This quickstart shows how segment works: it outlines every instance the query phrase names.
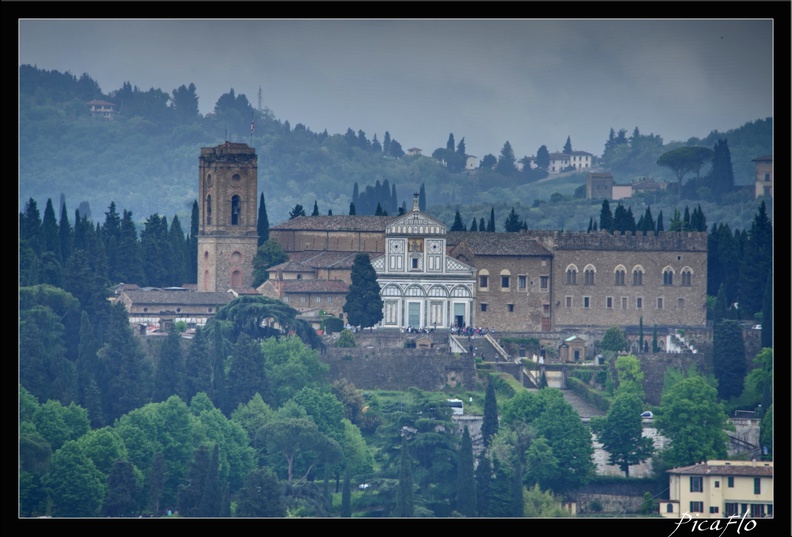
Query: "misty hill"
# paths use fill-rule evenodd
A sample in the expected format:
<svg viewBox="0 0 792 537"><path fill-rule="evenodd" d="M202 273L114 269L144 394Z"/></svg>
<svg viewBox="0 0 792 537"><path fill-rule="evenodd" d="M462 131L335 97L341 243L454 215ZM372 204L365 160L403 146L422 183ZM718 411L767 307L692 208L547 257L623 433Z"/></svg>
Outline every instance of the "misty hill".
<svg viewBox="0 0 792 537"><path fill-rule="evenodd" d="M425 185L427 208L450 225L456 209L461 207L465 224L495 208L499 227L511 207L515 205L532 228L583 229L591 216L597 216L600 200L579 199L585 174L563 174L549 178L544 173L518 172L514 155L486 156L497 162L496 168L457 172L450 160L438 160L446 141L438 140L438 150L417 156L406 155L409 140L397 141L399 133L367 133L349 128L346 133L313 132L308 126L277 119L268 108L255 109L244 95L231 91L218 97L212 114L200 115L196 87L189 83L169 92L158 89L143 90L129 83L105 94L87 73L80 76L23 65L20 69L20 143L19 210L31 196L43 206L47 198L57 199L64 193L70 210L87 201L95 218L100 218L111 202L131 212L137 222L152 214L177 215L185 222L197 193L197 166L200 149L228 141L252 143L259 157L259 188L264 194L270 222L276 224L286 220L291 209L299 203L309 211L315 201L320 214L348 214L355 184L361 189L387 181L401 204L411 205L412 194ZM671 171L656 165L658 155L686 144L711 148L721 137L729 142L736 186L753 183L753 158L772 151L772 120L767 118L724 133L713 132L707 138L665 143L659 135L642 135L635 129L624 144L608 143L627 132L622 127L603 125L603 152L599 161L621 185L643 175L659 181L675 181ZM747 228L756 206L748 195L730 200L736 207L722 212L725 218L747 218L736 227ZM112 121L93 118L86 104L93 99L112 102L119 112ZM701 204L710 222L718 220L713 213L724 208L705 199L692 199L681 204ZM676 204L676 200L653 199L651 207ZM455 133L460 141L465 133Z"/></svg>

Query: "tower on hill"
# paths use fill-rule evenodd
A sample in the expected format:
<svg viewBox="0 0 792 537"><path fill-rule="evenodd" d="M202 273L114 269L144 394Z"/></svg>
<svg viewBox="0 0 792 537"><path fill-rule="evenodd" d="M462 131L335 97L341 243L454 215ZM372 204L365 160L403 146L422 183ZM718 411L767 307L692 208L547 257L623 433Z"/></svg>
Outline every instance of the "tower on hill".
<svg viewBox="0 0 792 537"><path fill-rule="evenodd" d="M218 146L201 149L199 160L199 200L198 265L197 283L199 291L226 291L231 288L239 289L252 287L253 277L253 259L257 251L257 156L254 149L243 143L226 142Z"/></svg>

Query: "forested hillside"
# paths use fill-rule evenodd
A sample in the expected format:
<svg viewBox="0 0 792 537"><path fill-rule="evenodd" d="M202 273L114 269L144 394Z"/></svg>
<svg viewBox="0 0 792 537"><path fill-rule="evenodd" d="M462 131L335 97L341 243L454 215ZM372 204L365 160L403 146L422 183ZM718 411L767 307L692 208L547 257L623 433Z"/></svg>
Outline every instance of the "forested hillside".
<svg viewBox="0 0 792 537"><path fill-rule="evenodd" d="M585 174L563 174L549 178L544 170L518 171L517 162L524 158L506 140L499 156L485 155L476 171L462 171L460 156L477 150L465 147L463 133L451 134L445 146L438 140L438 149L424 148L422 157L405 155L410 140L397 141L400 133L367 133L350 127L346 133L313 132L306 124L290 125L288 119L278 119L270 109L253 107L246 96L230 90L217 98L213 113L202 116L198 110L199 89L191 83L168 91L152 88L145 91L128 82L118 89L104 92L86 73L80 76L23 65L20 69L20 146L19 209L32 197L43 206L48 198L57 199L63 193L72 208L87 201L96 220L112 202L131 213L138 224L154 213L178 216L186 222L197 193L197 165L200 148L231 141L253 144L259 156L259 187L265 196L270 220L275 225L287 219L293 206L316 207L320 214L348 214L356 183L361 191L387 181L397 198L397 206L410 205L413 193L424 187L427 209L450 225L460 207L466 225L496 209L498 229L513 206L522 211L530 228L584 229L602 200L581 200ZM603 125L603 153L598 163L622 185L642 176L674 182L672 170L656 165L660 154L685 145L711 148L722 139L728 140L735 186L753 182L753 158L772 152L772 120L767 118L725 133L713 132L704 139L664 143L659 134L642 135L636 126L629 136L626 129ZM713 203L699 192L689 194L689 204L700 203L713 222L723 219L734 228L747 228L757 205L747 193ZM92 118L85 103L92 99L110 100L120 108L119 117L111 122ZM671 212L677 207L682 210L686 200L653 198L630 200L636 214L649 205ZM539 156L546 145L529 151Z"/></svg>

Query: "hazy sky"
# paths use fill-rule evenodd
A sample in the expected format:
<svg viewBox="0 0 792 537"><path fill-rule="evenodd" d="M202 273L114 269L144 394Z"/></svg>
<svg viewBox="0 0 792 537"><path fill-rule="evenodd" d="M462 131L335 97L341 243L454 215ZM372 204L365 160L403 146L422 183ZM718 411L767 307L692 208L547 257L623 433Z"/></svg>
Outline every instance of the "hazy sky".
<svg viewBox="0 0 792 537"><path fill-rule="evenodd" d="M569 135L574 149L601 155L610 128L658 134L667 142L705 136L712 130L725 131L773 114L773 21L766 20L157 20L21 20L19 24L19 63L80 75L87 72L106 93L119 89L126 80L143 91L154 87L169 93L182 85L196 84L201 113L210 112L218 98L232 88L257 107L260 87L263 103L278 119L332 134L363 130L370 140L375 133L381 142L386 130L406 149L417 146L428 156L454 133L457 144L464 136L467 152L480 158L489 152L497 156L508 139L518 159L545 145L551 151L560 151Z"/></svg>

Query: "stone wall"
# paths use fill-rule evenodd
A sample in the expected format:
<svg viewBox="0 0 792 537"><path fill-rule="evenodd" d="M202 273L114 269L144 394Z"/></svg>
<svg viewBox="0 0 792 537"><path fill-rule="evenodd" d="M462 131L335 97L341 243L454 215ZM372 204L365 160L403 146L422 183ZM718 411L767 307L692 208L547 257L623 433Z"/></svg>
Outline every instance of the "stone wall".
<svg viewBox="0 0 792 537"><path fill-rule="evenodd" d="M328 348L321 356L321 360L330 365L329 378L331 382L344 377L360 389L406 390L412 387L427 391L437 391L450 388L474 389L476 384L475 360L471 355L452 355L446 351L431 349L426 350L390 348Z"/></svg>

